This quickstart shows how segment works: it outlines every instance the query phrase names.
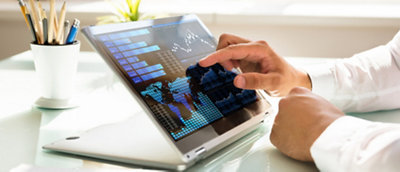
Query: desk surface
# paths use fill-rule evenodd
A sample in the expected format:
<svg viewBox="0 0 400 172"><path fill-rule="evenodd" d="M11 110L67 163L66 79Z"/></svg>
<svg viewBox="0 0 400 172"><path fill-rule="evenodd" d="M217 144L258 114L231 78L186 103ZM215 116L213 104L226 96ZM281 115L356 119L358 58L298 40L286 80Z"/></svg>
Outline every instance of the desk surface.
<svg viewBox="0 0 400 172"><path fill-rule="evenodd" d="M116 122L136 116L138 110L135 101L131 98L126 90L97 54L92 52L81 52L76 83L76 98L80 100L80 107L68 110L45 110L36 108L31 105L39 97L31 52L27 51L0 62L0 160L0 171L6 171L18 167L27 167L37 169L49 169L60 168L66 170L71 168L84 171L95 170L129 171L136 167L117 164L112 162L83 159L76 157L67 157L43 152L41 148L44 144L84 131L103 124ZM265 134L250 141L245 137L214 155L198 163L188 171L200 170L205 171L253 171L317 171L313 163L304 163L288 158L270 144L268 133L272 119L272 115L261 129ZM354 115L373 120L389 122L400 122L400 111L387 111ZM300 65L330 61L332 59L306 58L289 58L290 62L296 65ZM278 100L271 98L272 105L276 108ZM247 139L246 145L241 145L242 141Z"/></svg>

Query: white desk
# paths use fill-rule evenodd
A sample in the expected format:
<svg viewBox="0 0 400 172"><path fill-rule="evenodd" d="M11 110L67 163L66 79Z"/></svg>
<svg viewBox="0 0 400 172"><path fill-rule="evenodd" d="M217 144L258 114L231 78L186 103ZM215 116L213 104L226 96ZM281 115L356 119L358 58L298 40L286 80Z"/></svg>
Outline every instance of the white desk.
<svg viewBox="0 0 400 172"><path fill-rule="evenodd" d="M44 144L78 133L103 124L115 122L134 117L138 109L134 101L129 95L126 89L119 82L97 54L92 52L82 52L81 54L76 87L77 93L75 97L81 100L80 108L66 110L48 110L38 109L31 106L38 96L33 63L31 53L27 51L0 62L0 167L0 171L7 171L23 164L42 169L49 169L60 168L66 170L76 169L84 171L95 170L129 171L133 168L140 168L106 161L89 160L76 157L67 157L43 152L41 148ZM268 118L266 124L258 130L266 134L256 138L245 137L237 142L214 155L198 163L193 167L189 171L245 171L317 171L313 163L304 163L288 158L282 154L270 144L268 134L271 118ZM362 116L368 119L391 122L395 121L400 122L400 111L386 111L379 114L369 113ZM290 62L298 65L323 62L330 59L290 58ZM255 139L243 146L243 140ZM277 106L277 99L272 99L273 105Z"/></svg>

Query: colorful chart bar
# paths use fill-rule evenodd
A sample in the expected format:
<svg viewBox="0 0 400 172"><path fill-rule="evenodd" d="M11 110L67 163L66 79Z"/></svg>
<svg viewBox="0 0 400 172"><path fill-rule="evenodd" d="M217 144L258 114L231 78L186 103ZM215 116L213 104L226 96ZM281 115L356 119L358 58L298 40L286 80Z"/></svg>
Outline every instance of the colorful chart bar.
<svg viewBox="0 0 400 172"><path fill-rule="evenodd" d="M118 46L119 45L128 44L132 42L128 39L126 38L124 39L116 40L115 39L114 44Z"/></svg>
<svg viewBox="0 0 400 172"><path fill-rule="evenodd" d="M136 56L132 56L134 57L128 57L127 60L129 63L134 63L139 61L138 57Z"/></svg>
<svg viewBox="0 0 400 172"><path fill-rule="evenodd" d="M123 52L124 56L131 56L143 54L155 51L160 50L160 49L158 45L155 45L151 46L142 48L129 51L124 52L124 54Z"/></svg>
<svg viewBox="0 0 400 172"><path fill-rule="evenodd" d="M147 62L146 61L143 61L136 63L130 65L136 70L140 68L142 68L148 66Z"/></svg>
<svg viewBox="0 0 400 172"><path fill-rule="evenodd" d="M126 32L123 34L127 34L126 35L131 37L136 36L148 34L151 33L147 30L149 29L142 29L138 30Z"/></svg>
<svg viewBox="0 0 400 172"><path fill-rule="evenodd" d="M124 59L121 59L117 61L122 65L124 65L128 64L128 61Z"/></svg>
<svg viewBox="0 0 400 172"><path fill-rule="evenodd" d="M144 75L141 76L141 78L145 81L156 78L158 78L158 77L166 75L166 74L163 70L159 70L161 71L158 71Z"/></svg>
<svg viewBox="0 0 400 172"><path fill-rule="evenodd" d="M131 72L127 72L130 77L134 77L138 75L137 74L135 71L129 71Z"/></svg>
<svg viewBox="0 0 400 172"><path fill-rule="evenodd" d="M136 77L131 79L136 83L138 83L142 82L142 79L138 78L140 77Z"/></svg>
<svg viewBox="0 0 400 172"><path fill-rule="evenodd" d="M141 30L137 30L125 32L112 34L109 35L109 38L114 39L112 40L124 38L137 36L142 35L149 34L150 32L146 29L139 29Z"/></svg>
<svg viewBox="0 0 400 172"><path fill-rule="evenodd" d="M109 42L108 41L104 42L104 44L106 47L110 47L114 46L113 42Z"/></svg>
<svg viewBox="0 0 400 172"><path fill-rule="evenodd" d="M133 70L132 66L128 65L124 65L123 67L125 71L128 71Z"/></svg>
<svg viewBox="0 0 400 172"><path fill-rule="evenodd" d="M118 49L121 51L125 51L134 49L144 47L148 46L147 45L146 43L142 41L143 42L140 42L129 44L123 46L119 46Z"/></svg>
<svg viewBox="0 0 400 172"><path fill-rule="evenodd" d="M124 57L121 53L115 53L117 54L113 54L113 55L116 59L120 59Z"/></svg>
<svg viewBox="0 0 400 172"><path fill-rule="evenodd" d="M109 48L109 50L111 53L115 53L120 51L116 48L112 47L113 48Z"/></svg>
<svg viewBox="0 0 400 172"><path fill-rule="evenodd" d="M155 71L163 69L163 66L161 64L157 64L152 66L151 66L136 70L138 71L136 72L140 75L141 75Z"/></svg>

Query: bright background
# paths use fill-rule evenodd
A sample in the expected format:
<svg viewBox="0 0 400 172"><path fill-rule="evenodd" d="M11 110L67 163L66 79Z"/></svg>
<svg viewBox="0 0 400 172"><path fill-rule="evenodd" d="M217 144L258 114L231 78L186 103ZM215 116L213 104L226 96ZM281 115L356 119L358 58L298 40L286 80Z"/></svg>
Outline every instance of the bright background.
<svg viewBox="0 0 400 172"><path fill-rule="evenodd" d="M312 1L298 0L169 0L142 0L140 10L144 13L177 15L189 13L197 14L206 24L217 39L221 33L231 33L255 40L265 40L280 54L284 56L329 57L348 57L356 53L388 42L400 28L400 0L316 0ZM16 0L0 0L0 36L1 40L0 53L0 59L4 58L29 49L30 36ZM92 25L96 23L96 17L109 14L111 10L109 5L100 0L67 0L69 11L67 15L68 19L78 18L82 21L82 25ZM80 34L79 38L83 43L82 50L92 50ZM46 1L41 0L47 8ZM60 6L61 0L56 0Z"/></svg>

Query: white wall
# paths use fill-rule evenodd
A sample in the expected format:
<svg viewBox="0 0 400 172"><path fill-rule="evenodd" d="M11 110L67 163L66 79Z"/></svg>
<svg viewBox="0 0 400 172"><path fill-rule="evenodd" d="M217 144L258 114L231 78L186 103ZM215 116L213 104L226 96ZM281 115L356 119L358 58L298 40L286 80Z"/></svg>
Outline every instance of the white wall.
<svg viewBox="0 0 400 172"><path fill-rule="evenodd" d="M217 38L222 32L231 33L255 40L266 40L280 54L284 56L336 57L348 57L356 53L388 42L400 28L400 18L375 18L357 17L353 18L345 17L293 16L261 14L242 15L236 14L224 14L220 15L210 14L199 14L200 17L214 34ZM0 11L0 59L6 58L15 54L29 49L30 34L19 11L15 9L7 11ZM105 15L105 12L99 13L69 12L69 19L78 18L82 21L82 26L96 24L95 16ZM82 51L92 50L80 34L77 38L82 41Z"/></svg>

